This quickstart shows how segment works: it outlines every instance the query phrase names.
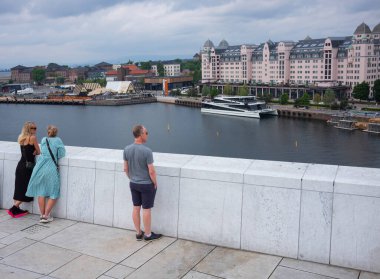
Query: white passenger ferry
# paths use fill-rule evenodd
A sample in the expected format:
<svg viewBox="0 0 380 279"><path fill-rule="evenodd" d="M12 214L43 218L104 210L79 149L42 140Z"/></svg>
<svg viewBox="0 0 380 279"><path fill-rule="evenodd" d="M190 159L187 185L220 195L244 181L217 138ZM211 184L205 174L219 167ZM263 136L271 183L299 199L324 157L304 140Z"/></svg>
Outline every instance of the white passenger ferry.
<svg viewBox="0 0 380 279"><path fill-rule="evenodd" d="M277 109L268 108L265 102L261 101L257 101L254 96L226 96L220 95L211 100L207 100L202 102L201 112L204 113L216 114L236 116L245 117L256 118L260 118L266 116L277 116L278 114Z"/></svg>

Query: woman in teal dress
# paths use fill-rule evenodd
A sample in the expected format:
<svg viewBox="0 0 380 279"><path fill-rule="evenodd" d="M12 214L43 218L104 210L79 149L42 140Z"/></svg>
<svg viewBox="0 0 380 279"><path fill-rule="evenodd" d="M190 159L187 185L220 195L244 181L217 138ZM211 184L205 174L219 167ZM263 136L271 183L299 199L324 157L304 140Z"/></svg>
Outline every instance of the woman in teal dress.
<svg viewBox="0 0 380 279"><path fill-rule="evenodd" d="M50 213L60 195L60 176L59 171L56 165L59 159L65 156L65 148L61 139L57 136L58 128L50 124L47 129L48 137L44 137L41 141L41 154L37 161L30 179L26 196L33 197L38 197L38 202L41 216L39 221L42 223L47 223L52 221L53 219ZM49 144L52 156L49 151L48 144ZM53 161L52 154L54 158Z"/></svg>

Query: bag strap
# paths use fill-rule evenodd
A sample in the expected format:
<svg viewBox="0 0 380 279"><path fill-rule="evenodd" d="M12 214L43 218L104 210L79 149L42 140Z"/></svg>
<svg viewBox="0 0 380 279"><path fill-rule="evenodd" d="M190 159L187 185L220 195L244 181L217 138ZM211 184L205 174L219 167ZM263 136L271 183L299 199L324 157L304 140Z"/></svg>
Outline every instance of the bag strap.
<svg viewBox="0 0 380 279"><path fill-rule="evenodd" d="M54 163L57 169L59 168L58 163L57 163L55 158L51 150L49 142L47 138L46 137L46 141L49 152Z"/></svg>

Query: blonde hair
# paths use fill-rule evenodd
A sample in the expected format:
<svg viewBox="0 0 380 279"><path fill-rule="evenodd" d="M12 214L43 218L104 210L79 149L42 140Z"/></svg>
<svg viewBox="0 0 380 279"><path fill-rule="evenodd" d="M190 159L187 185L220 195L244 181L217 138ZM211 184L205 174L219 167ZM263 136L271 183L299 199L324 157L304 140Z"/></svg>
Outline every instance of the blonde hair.
<svg viewBox="0 0 380 279"><path fill-rule="evenodd" d="M31 131L31 127L34 127L35 125L35 123L30 121L28 121L24 123L23 127L19 136L18 137L18 142L19 144L23 144L27 137L30 137L32 135Z"/></svg>
<svg viewBox="0 0 380 279"><path fill-rule="evenodd" d="M48 137L56 137L57 133L58 133L58 129L57 127L53 125L49 125L47 128L47 131Z"/></svg>

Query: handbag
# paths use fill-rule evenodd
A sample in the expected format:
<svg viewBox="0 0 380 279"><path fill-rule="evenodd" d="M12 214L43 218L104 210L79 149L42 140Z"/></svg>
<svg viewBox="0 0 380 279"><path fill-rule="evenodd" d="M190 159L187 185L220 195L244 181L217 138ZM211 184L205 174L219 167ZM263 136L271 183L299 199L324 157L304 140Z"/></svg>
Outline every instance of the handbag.
<svg viewBox="0 0 380 279"><path fill-rule="evenodd" d="M59 167L58 163L55 158L51 150L48 139L46 137L46 141L49 152L54 163L56 167L57 171L58 173L59 171ZM58 159L58 155L57 153L57 157Z"/></svg>
<svg viewBox="0 0 380 279"><path fill-rule="evenodd" d="M35 165L35 164L34 162L30 162L26 160L27 157L26 156L24 152L24 151L23 147L21 150L22 150L23 157L25 157L26 162L25 164L25 168L29 170L33 170L33 169Z"/></svg>
<svg viewBox="0 0 380 279"><path fill-rule="evenodd" d="M33 170L33 169L35 165L35 163L33 162L26 161L26 166L25 164L26 169Z"/></svg>

